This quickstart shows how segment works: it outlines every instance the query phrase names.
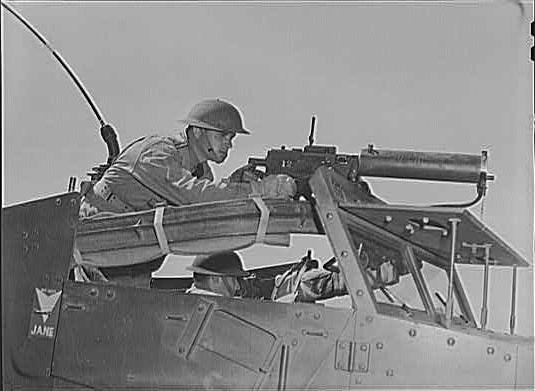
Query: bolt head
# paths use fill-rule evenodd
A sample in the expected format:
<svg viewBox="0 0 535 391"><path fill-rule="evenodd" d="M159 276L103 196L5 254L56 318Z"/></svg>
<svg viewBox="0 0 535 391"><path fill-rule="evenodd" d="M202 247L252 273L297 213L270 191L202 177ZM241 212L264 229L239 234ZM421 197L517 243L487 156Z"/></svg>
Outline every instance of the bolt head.
<svg viewBox="0 0 535 391"><path fill-rule="evenodd" d="M344 251L341 252L341 256L345 258L348 256L348 252L344 250Z"/></svg>
<svg viewBox="0 0 535 391"><path fill-rule="evenodd" d="M451 337L447 339L447 344L450 346L454 346L456 341L455 340L453 337Z"/></svg>
<svg viewBox="0 0 535 391"><path fill-rule="evenodd" d="M414 337L415 337L417 333L415 329L410 329L409 332L409 336Z"/></svg>
<svg viewBox="0 0 535 391"><path fill-rule="evenodd" d="M326 215L327 219L331 220L333 218L333 214L330 212L329 211Z"/></svg>
<svg viewBox="0 0 535 391"><path fill-rule="evenodd" d="M511 361L511 357L512 358L510 354L508 353L504 355L504 359L506 362Z"/></svg>
<svg viewBox="0 0 535 391"><path fill-rule="evenodd" d="M376 343L376 348L379 350L383 349L383 343L379 342Z"/></svg>
<svg viewBox="0 0 535 391"><path fill-rule="evenodd" d="M490 346L487 349L487 354L491 355L494 354L495 350L494 347Z"/></svg>
<svg viewBox="0 0 535 391"><path fill-rule="evenodd" d="M314 313L314 316L313 316L315 320L319 320L321 317L320 313Z"/></svg>
<svg viewBox="0 0 535 391"><path fill-rule="evenodd" d="M365 317L365 319L367 323L372 323L373 319L374 318L370 315L369 315Z"/></svg>
<svg viewBox="0 0 535 391"><path fill-rule="evenodd" d="M367 351L367 345L363 344L360 346L360 350L363 351Z"/></svg>
<svg viewBox="0 0 535 391"><path fill-rule="evenodd" d="M359 289L359 291L358 289L356 293L357 295L358 296L363 296L364 293L363 290Z"/></svg>
<svg viewBox="0 0 535 391"><path fill-rule="evenodd" d="M393 219L392 216L388 215L384 217L386 218L384 219L386 223L388 223L392 222Z"/></svg>

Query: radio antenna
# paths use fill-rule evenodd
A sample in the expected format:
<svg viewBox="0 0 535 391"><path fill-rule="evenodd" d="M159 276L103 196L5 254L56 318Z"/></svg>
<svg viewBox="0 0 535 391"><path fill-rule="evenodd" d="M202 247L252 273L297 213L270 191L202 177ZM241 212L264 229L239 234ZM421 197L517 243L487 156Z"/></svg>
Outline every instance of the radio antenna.
<svg viewBox="0 0 535 391"><path fill-rule="evenodd" d="M309 144L309 146L312 146L314 142L314 133L315 129L316 117L317 116L313 115L311 121L311 126L310 133L308 138Z"/></svg>
<svg viewBox="0 0 535 391"><path fill-rule="evenodd" d="M119 145L117 141L116 133L112 126L105 121L99 109L90 94L70 66L63 58L51 45L41 33L36 28L14 9L3 1L1 1L1 5L8 11L32 33L53 55L75 84L91 108L97 119L100 125L101 136L105 142L108 148L108 164L110 164L119 153Z"/></svg>

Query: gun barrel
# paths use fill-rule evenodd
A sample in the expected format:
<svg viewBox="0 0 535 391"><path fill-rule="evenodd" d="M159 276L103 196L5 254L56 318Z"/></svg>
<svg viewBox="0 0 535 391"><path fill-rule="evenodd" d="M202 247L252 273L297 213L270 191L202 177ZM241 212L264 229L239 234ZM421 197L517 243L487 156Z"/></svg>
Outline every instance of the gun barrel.
<svg viewBox="0 0 535 391"><path fill-rule="evenodd" d="M472 183L479 183L483 174L485 179L493 179L493 176L487 173L487 155L486 150L480 155L445 153L385 150L376 150L370 148L362 150L359 159L358 174L362 176L383 177L441 181Z"/></svg>

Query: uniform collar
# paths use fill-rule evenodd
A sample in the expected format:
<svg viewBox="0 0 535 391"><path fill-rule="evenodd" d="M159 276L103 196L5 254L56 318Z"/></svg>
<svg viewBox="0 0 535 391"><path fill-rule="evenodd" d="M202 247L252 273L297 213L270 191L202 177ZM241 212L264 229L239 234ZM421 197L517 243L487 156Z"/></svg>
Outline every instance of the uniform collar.
<svg viewBox="0 0 535 391"><path fill-rule="evenodd" d="M182 165L191 172L196 172L196 170L202 170L206 164L206 160L201 160L201 158L197 148L193 144L189 142L185 135L181 134L172 138L174 143L177 149L187 147L188 153L182 155Z"/></svg>

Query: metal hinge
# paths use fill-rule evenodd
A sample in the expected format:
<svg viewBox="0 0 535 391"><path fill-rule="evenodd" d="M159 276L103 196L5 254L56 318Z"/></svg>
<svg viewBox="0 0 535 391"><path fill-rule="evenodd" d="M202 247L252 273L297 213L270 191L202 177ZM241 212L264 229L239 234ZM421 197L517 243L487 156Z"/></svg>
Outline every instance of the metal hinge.
<svg viewBox="0 0 535 391"><path fill-rule="evenodd" d="M350 372L367 372L369 367L369 360L370 344L365 342L344 340L338 340L336 344L335 363L335 369Z"/></svg>

